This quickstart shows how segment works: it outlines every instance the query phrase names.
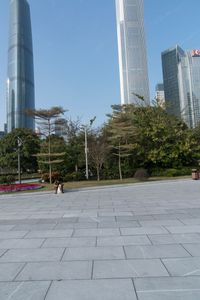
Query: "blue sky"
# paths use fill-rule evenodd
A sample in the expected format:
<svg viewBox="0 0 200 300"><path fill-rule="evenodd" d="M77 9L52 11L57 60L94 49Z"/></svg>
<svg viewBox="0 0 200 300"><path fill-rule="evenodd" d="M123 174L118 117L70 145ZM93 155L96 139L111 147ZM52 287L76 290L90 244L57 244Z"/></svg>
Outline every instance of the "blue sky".
<svg viewBox="0 0 200 300"><path fill-rule="evenodd" d="M102 124L106 119L105 115L111 111L110 105L120 103L120 97L118 63L115 6L115 0L29 0L31 10L34 52L35 83L36 95L36 108L49 108L56 105L60 105L68 109L67 116L73 119L80 117L83 123L88 122L93 116L97 116L96 126ZM178 44L184 49L200 49L200 29L199 22L200 0L144 0L145 6L145 26L151 96L153 100L156 83L162 81L161 59L160 55L163 50ZM6 103L5 99L6 91L8 24L9 0L0 0L0 123L1 131L6 120Z"/></svg>

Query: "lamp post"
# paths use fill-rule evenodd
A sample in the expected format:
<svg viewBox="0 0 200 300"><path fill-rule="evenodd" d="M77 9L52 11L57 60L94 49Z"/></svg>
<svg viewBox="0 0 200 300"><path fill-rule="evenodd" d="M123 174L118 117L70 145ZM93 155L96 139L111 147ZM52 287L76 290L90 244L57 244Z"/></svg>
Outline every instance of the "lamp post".
<svg viewBox="0 0 200 300"><path fill-rule="evenodd" d="M20 157L21 159L20 154L20 148L22 145L22 141L20 137L17 137L17 144L18 150L17 148L18 156L18 180L20 185L21 183L21 161Z"/></svg>
<svg viewBox="0 0 200 300"><path fill-rule="evenodd" d="M88 170L88 153L87 138L87 128L88 127L84 126L85 138L85 157L86 171L86 177L87 181L89 177Z"/></svg>
<svg viewBox="0 0 200 300"><path fill-rule="evenodd" d="M85 141L85 156L86 172L86 178L88 181L89 176L88 167L88 150L87 135L87 125L84 125ZM96 118L96 115L94 118L90 120L90 124L89 126L91 127Z"/></svg>

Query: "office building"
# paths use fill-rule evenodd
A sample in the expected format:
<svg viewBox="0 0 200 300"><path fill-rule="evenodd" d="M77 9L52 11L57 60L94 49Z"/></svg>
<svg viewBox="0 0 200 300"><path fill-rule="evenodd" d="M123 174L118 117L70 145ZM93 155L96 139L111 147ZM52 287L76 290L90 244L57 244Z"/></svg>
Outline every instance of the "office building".
<svg viewBox="0 0 200 300"><path fill-rule="evenodd" d="M165 108L165 100L164 87L163 83L158 83L156 86L156 93L155 98L157 103L160 107Z"/></svg>
<svg viewBox="0 0 200 300"><path fill-rule="evenodd" d="M165 97L166 107L168 113L175 115L185 121L185 122L190 128L194 128L200 120L200 50L193 50L185 51L178 46L174 47L162 52L162 59L163 77Z"/></svg>
<svg viewBox="0 0 200 300"><path fill-rule="evenodd" d="M10 19L9 36L8 59L8 68L7 91L7 131L10 132L15 128L30 128L34 130L35 127L33 118L29 117L26 113L26 109L34 109L35 105L34 94L34 79L33 60L32 37L31 25L30 10L27 0L10 0Z"/></svg>
<svg viewBox="0 0 200 300"><path fill-rule="evenodd" d="M137 105L150 105L149 85L148 74L145 40L144 25L144 9L143 0L116 0L117 31L118 39L119 70L120 76L121 104L128 104L133 103ZM141 100L140 97L144 97L144 101Z"/></svg>

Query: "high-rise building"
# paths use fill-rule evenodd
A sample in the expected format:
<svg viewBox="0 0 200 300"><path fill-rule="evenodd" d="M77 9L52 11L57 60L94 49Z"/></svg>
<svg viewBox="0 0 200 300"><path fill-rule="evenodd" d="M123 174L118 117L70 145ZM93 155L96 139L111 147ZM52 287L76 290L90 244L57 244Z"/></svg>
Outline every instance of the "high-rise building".
<svg viewBox="0 0 200 300"><path fill-rule="evenodd" d="M146 105L150 104L149 85L147 62L144 27L144 9L143 0L116 0L117 29L118 41L119 66L120 76L121 104L128 104L133 103L137 105ZM144 101L141 101L140 97L144 97Z"/></svg>
<svg viewBox="0 0 200 300"><path fill-rule="evenodd" d="M163 108L165 107L165 100L164 87L163 83L158 83L156 86L156 94L155 98L158 105Z"/></svg>
<svg viewBox="0 0 200 300"><path fill-rule="evenodd" d="M196 126L198 122L200 122L200 50L192 50L186 51L182 50L178 45L163 52L162 53L162 61L163 75L165 98L167 112L183 119L188 126L192 128Z"/></svg>
<svg viewBox="0 0 200 300"><path fill-rule="evenodd" d="M33 60L32 37L30 10L27 0L10 0L10 22L9 37L8 60L8 68L7 91L7 131L10 132L15 128L30 128L34 130L34 119L25 114L27 109L34 109L35 105L34 94L34 79Z"/></svg>

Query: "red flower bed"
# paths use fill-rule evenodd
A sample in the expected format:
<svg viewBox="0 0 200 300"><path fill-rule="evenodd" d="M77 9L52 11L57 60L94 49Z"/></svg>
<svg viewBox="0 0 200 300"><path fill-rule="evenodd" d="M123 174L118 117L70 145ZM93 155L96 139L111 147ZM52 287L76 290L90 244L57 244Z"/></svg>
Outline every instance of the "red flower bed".
<svg viewBox="0 0 200 300"><path fill-rule="evenodd" d="M32 190L36 190L41 188L41 185L33 183L25 183L21 184L17 184L5 185L6 184L0 185L0 193L7 192L14 192L21 191Z"/></svg>

